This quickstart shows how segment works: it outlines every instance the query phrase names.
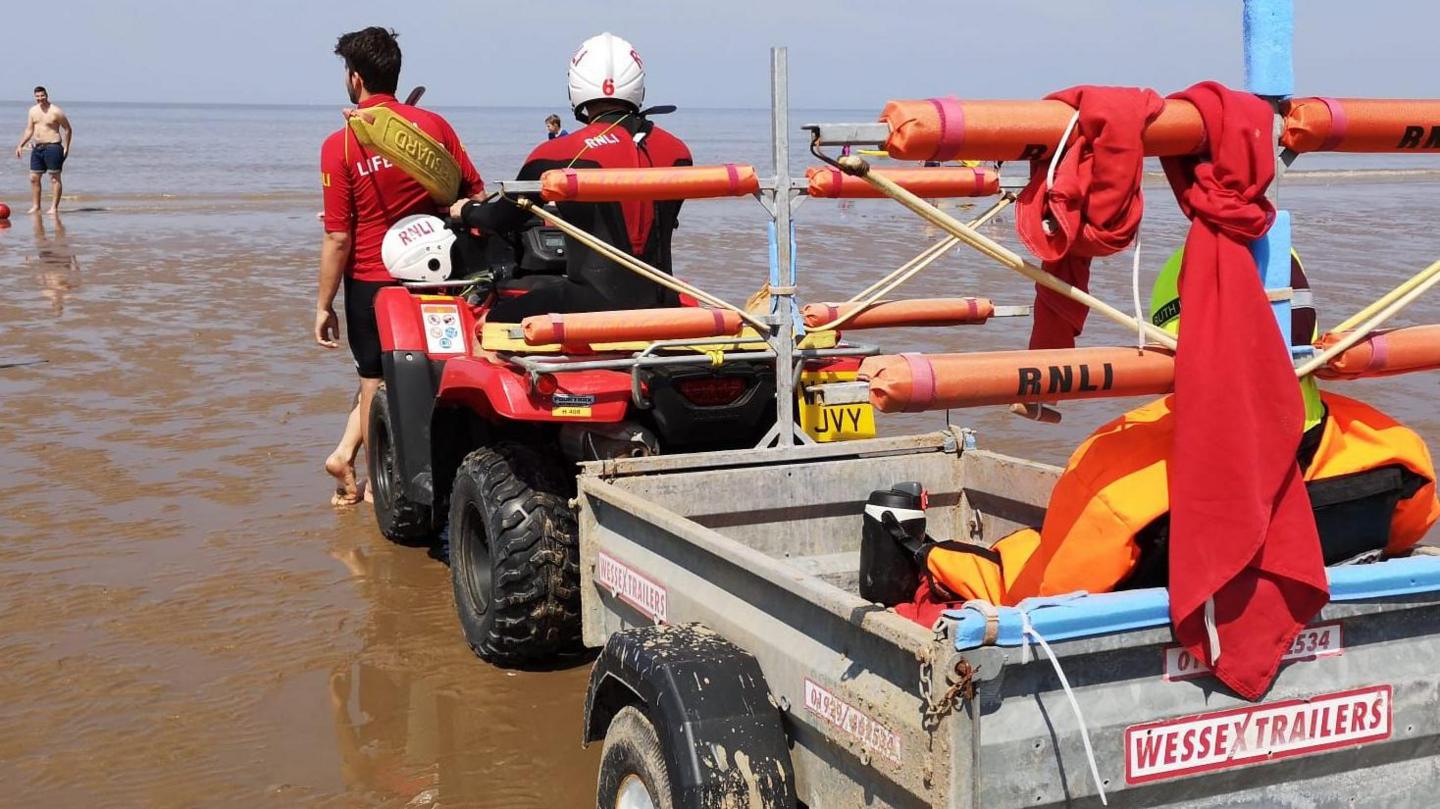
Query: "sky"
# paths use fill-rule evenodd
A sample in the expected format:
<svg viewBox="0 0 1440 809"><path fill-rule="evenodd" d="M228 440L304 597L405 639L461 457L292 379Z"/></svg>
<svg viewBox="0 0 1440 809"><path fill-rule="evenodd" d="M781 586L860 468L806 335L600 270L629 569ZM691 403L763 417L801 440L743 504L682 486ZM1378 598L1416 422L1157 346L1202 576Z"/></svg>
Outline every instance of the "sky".
<svg viewBox="0 0 1440 809"><path fill-rule="evenodd" d="M429 104L440 106L552 106L564 102L566 61L583 39L606 29L631 40L648 65L647 103L699 107L768 107L770 46L789 47L792 108L878 109L889 98L937 96L1030 98L1079 83L1143 85L1168 93L1205 78L1241 86L1241 0L908 0L899 4L873 0L588 0L425 1L323 0L78 0L23 6L17 0L0 27L0 98L26 101L34 84L47 84L55 101L95 101L344 104L343 71L332 51L337 34L376 23L397 29L404 54L401 89L424 83ZM1296 0L1296 90L1301 95L1420 97L1436 95L1440 53L1434 45L1440 10L1436 0Z"/></svg>

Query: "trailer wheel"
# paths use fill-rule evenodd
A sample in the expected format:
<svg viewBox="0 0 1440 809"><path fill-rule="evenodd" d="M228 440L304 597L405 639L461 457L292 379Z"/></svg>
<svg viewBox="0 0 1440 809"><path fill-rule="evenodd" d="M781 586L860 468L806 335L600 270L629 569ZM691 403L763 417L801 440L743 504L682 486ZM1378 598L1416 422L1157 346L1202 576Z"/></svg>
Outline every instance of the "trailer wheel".
<svg viewBox="0 0 1440 809"><path fill-rule="evenodd" d="M393 422L386 390L382 386L373 397L369 414L369 443L367 447L368 472L373 492L375 517L380 531L389 540L404 544L426 543L434 538L431 506L410 499L406 494L405 481L401 479L395 451Z"/></svg>
<svg viewBox="0 0 1440 809"><path fill-rule="evenodd" d="M494 664L520 666L550 663L580 650L578 528L564 492L568 489L558 464L531 448L512 443L499 443L470 452L459 468L452 488L450 518L450 564L457 611L467 641L479 657Z"/></svg>
<svg viewBox="0 0 1440 809"><path fill-rule="evenodd" d="M631 705L620 709L611 721L605 736L598 779L597 796L597 809L672 809L673 805L670 777L654 726L638 707Z"/></svg>

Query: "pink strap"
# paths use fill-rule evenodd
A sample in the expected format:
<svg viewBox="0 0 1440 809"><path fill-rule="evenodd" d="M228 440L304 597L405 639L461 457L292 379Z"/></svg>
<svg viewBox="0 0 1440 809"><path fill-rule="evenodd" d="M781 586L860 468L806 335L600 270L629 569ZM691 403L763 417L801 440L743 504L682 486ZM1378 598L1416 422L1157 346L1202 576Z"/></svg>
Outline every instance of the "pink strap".
<svg viewBox="0 0 1440 809"><path fill-rule="evenodd" d="M920 412L925 411L936 394L936 381L933 367L929 361L923 354L913 353L902 353L912 374L912 379L910 400L906 407L904 412Z"/></svg>
<svg viewBox="0 0 1440 809"><path fill-rule="evenodd" d="M727 172L729 183L729 195L734 196L738 194L739 184L739 174L736 165L732 163L726 163L725 166Z"/></svg>
<svg viewBox="0 0 1440 809"><path fill-rule="evenodd" d="M551 313L549 317L551 321L556 343L565 344L565 328L563 315Z"/></svg>
<svg viewBox="0 0 1440 809"><path fill-rule="evenodd" d="M968 308L967 319L971 322L978 320L978 301L974 298L966 298Z"/></svg>
<svg viewBox="0 0 1440 809"><path fill-rule="evenodd" d="M1367 365L1365 370L1369 371L1383 368L1388 359L1388 342L1385 334L1374 335L1370 340L1372 351L1372 355Z"/></svg>
<svg viewBox="0 0 1440 809"><path fill-rule="evenodd" d="M838 306L828 304L823 304L827 311L827 322L832 322L838 318L840 313Z"/></svg>
<svg viewBox="0 0 1440 809"><path fill-rule="evenodd" d="M724 334L727 330L723 311L718 309L712 309L711 311L713 318L714 330L717 335Z"/></svg>
<svg viewBox="0 0 1440 809"><path fill-rule="evenodd" d="M982 195L984 187L984 173L982 169L976 168L972 168L973 178L973 195L978 196Z"/></svg>
<svg viewBox="0 0 1440 809"><path fill-rule="evenodd" d="M568 199L575 199L578 195L578 176L577 171L571 168L563 169L566 180L566 194Z"/></svg>
<svg viewBox="0 0 1440 809"><path fill-rule="evenodd" d="M1327 108L1331 117L1331 126L1328 134L1320 146L1320 151L1332 151L1336 149L1347 134L1348 126L1348 117L1342 104L1336 99L1325 97L1318 98Z"/></svg>
<svg viewBox="0 0 1440 809"><path fill-rule="evenodd" d="M829 169L831 179L832 197L839 197L842 195L843 175L841 171L837 169Z"/></svg>
<svg viewBox="0 0 1440 809"><path fill-rule="evenodd" d="M930 102L936 109L940 125L940 137L931 159L936 160L949 160L958 157L964 144L965 127L963 107L958 99L950 98L931 98Z"/></svg>

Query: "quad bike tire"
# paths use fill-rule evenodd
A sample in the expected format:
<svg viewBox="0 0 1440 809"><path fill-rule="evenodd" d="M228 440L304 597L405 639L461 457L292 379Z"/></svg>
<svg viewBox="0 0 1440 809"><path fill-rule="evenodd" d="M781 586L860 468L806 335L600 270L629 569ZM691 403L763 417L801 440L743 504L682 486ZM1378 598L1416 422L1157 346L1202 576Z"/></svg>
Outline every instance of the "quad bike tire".
<svg viewBox="0 0 1440 809"><path fill-rule="evenodd" d="M450 524L450 563L456 608L467 642L478 656L494 665L519 667L544 666L572 656L581 650L578 526L567 499L570 486L559 464L537 450L517 443L502 442L476 449L465 458L456 475L451 495Z"/></svg>
<svg viewBox="0 0 1440 809"><path fill-rule="evenodd" d="M372 400L369 415L369 442L367 446L367 463L376 520L381 533L389 540L409 545L430 543L435 537L431 506L409 499L399 472L395 452L393 422L385 389L381 387Z"/></svg>

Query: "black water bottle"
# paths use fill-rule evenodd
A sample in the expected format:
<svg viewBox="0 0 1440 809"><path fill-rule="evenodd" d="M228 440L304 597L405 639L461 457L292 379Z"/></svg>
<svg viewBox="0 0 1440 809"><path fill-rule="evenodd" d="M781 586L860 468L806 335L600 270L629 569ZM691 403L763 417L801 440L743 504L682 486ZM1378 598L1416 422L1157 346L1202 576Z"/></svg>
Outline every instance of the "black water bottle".
<svg viewBox="0 0 1440 809"><path fill-rule="evenodd" d="M918 554L926 538L926 492L921 483L910 481L896 484L889 489L872 491L865 506L859 570L859 594L865 600L891 606L913 600L920 578Z"/></svg>

